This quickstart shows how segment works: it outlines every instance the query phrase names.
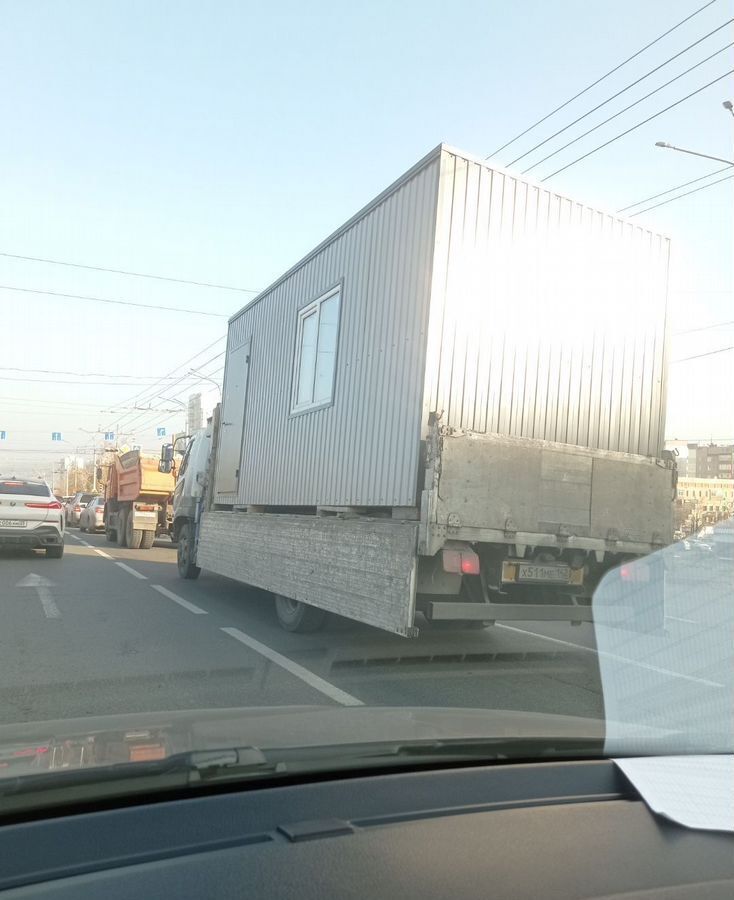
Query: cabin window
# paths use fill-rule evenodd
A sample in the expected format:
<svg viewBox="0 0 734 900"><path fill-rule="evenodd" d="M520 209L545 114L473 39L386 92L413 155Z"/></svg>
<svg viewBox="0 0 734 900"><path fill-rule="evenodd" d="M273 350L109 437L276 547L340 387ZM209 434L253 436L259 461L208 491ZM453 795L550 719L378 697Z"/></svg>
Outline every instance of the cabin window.
<svg viewBox="0 0 734 900"><path fill-rule="evenodd" d="M341 288L335 288L320 297L298 312L295 364L295 380L292 412L298 412L329 404L333 401Z"/></svg>

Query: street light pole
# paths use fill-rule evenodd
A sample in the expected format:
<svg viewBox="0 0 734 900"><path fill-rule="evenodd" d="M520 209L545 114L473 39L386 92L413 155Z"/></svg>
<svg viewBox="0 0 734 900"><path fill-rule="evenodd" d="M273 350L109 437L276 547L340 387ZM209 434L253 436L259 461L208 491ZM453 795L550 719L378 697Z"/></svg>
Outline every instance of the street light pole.
<svg viewBox="0 0 734 900"><path fill-rule="evenodd" d="M734 161L725 159L675 146L665 141L658 141L654 144L657 147L674 150L691 155L722 162L729 165L734 166Z"/></svg>

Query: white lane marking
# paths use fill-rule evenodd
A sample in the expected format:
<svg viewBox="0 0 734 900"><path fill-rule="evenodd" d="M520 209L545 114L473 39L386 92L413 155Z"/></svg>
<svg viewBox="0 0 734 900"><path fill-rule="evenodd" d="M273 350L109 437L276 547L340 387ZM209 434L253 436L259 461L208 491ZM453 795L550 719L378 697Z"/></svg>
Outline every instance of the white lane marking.
<svg viewBox="0 0 734 900"><path fill-rule="evenodd" d="M142 574L133 568L124 563L125 562L116 561L116 565L125 571L139 579L143 580L147 580L147 576Z"/></svg>
<svg viewBox="0 0 734 900"><path fill-rule="evenodd" d="M601 651L571 642L541 634L517 627L497 623L497 627L522 634L531 635L541 639L570 647L634 666L668 676L690 681L711 687L724 688L723 684L705 679L676 672L660 667L630 659L607 651Z"/></svg>
<svg viewBox="0 0 734 900"><path fill-rule="evenodd" d="M164 587L160 585L151 585L152 588L194 614L200 614L198 615L208 614L207 611L190 602Z"/></svg>
<svg viewBox="0 0 734 900"><path fill-rule="evenodd" d="M270 660L315 689L340 704L347 706L362 706L363 702L333 685L297 663L251 637L237 628L229 627L223 627L221 630L263 656Z"/></svg>
<svg viewBox="0 0 734 900"><path fill-rule="evenodd" d="M114 558L113 557L102 550L92 546L93 545L87 545L90 546L93 550L93 551L104 558L112 560Z"/></svg>
<svg viewBox="0 0 734 900"><path fill-rule="evenodd" d="M17 583L16 587L34 587L42 604L45 616L48 618L61 619L61 613L52 597L50 589L54 583L44 577L31 572L29 575Z"/></svg>
<svg viewBox="0 0 734 900"><path fill-rule="evenodd" d="M699 623L697 621L686 618L679 617L671 615L666 615L665 618L668 619L689 624L694 624L698 625Z"/></svg>

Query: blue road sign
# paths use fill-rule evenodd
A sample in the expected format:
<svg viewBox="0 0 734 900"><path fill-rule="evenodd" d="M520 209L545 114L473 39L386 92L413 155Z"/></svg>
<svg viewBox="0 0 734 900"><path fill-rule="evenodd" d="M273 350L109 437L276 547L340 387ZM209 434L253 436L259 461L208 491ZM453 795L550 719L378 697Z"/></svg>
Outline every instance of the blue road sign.
<svg viewBox="0 0 734 900"><path fill-rule="evenodd" d="M107 441L114 441L115 437L115 432L111 431L109 431L104 433L104 440Z"/></svg>
<svg viewBox="0 0 734 900"><path fill-rule="evenodd" d="M54 441L61 441L62 439L62 433L60 432L52 432L51 435L51 440Z"/></svg>
<svg viewBox="0 0 734 900"><path fill-rule="evenodd" d="M6 440L7 436L7 432L4 430L0 430L0 440Z"/></svg>
<svg viewBox="0 0 734 900"><path fill-rule="evenodd" d="M166 428L164 427L157 427L156 431L157 435L157 437L161 437L166 436Z"/></svg>

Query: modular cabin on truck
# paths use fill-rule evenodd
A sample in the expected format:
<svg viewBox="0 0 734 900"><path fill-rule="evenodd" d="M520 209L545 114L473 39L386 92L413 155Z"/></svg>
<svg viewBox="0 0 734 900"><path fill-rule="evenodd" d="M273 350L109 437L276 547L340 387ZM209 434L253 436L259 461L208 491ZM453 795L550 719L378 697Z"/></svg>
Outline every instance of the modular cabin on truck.
<svg viewBox="0 0 734 900"><path fill-rule="evenodd" d="M194 578L202 568L274 592L280 623L292 630L314 628L326 610L409 637L422 619L480 624L507 619L589 621L593 590L607 570L660 548L671 541L675 462L662 452L667 368L666 299L668 240L639 225L597 210L441 144L229 321L222 407L209 428L194 436L179 474L174 511L174 538L179 537L179 572Z"/></svg>
<svg viewBox="0 0 734 900"><path fill-rule="evenodd" d="M172 499L175 483L173 474L160 472L157 458L142 455L136 450L116 455L109 467L105 487L105 505L104 518L105 532L108 542L116 541L122 547L150 549L157 535L169 532L173 514Z"/></svg>

